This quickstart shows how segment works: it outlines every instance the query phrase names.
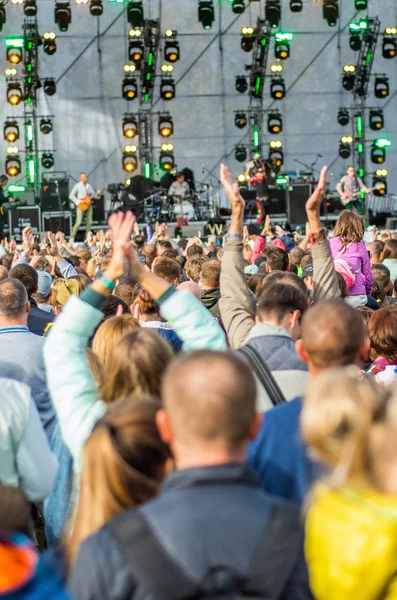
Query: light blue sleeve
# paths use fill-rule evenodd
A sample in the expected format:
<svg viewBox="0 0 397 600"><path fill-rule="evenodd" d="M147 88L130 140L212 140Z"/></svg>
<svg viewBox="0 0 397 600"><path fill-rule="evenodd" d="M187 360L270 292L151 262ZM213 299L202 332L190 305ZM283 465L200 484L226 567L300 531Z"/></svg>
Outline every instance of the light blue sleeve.
<svg viewBox="0 0 397 600"><path fill-rule="evenodd" d="M161 314L171 325L183 342L183 351L192 351L205 349L218 350L223 350L227 349L226 338L224 332L217 321L196 297L185 289L184 291L177 291L170 296L161 304L160 309Z"/></svg>
<svg viewBox="0 0 397 600"><path fill-rule="evenodd" d="M78 275L78 273L73 265L68 262L68 261L64 259L58 263L57 264L58 268L59 268L63 278L65 278L74 277Z"/></svg>
<svg viewBox="0 0 397 600"><path fill-rule="evenodd" d="M99 390L90 369L86 356L86 348L89 340L103 316L101 312L76 296L72 296L65 306L63 311L52 327L44 346L44 353L48 384L53 404L57 414L63 438L73 458L75 472L79 472L81 465L81 457L84 445L98 419L102 417L106 411L106 406L100 398Z"/></svg>

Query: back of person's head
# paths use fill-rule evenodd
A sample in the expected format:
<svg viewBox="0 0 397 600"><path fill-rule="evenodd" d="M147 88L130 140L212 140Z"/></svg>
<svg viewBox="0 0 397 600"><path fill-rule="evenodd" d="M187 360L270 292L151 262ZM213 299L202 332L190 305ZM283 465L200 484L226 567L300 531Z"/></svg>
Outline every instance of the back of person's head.
<svg viewBox="0 0 397 600"><path fill-rule="evenodd" d="M157 244L157 252L158 256L161 256L164 252L168 250L172 250L173 247L170 241L168 240L160 240Z"/></svg>
<svg viewBox="0 0 397 600"><path fill-rule="evenodd" d="M197 299L201 301L201 290L198 284L193 281L189 280L188 280L181 283L177 286L177 290L182 291L187 291L194 295Z"/></svg>
<svg viewBox="0 0 397 600"><path fill-rule="evenodd" d="M164 377L162 385L162 397L165 411L160 411L158 421L159 427L164 439L173 447L177 464L184 463L185 457L182 452L209 451L213 449L221 449L227 453L240 452L250 438L256 436L256 386L252 371L248 364L231 352L200 351L183 355L172 362Z"/></svg>
<svg viewBox="0 0 397 600"><path fill-rule="evenodd" d="M350 367L346 369L333 369L314 378L310 384L303 405L301 417L301 433L303 440L312 450L317 458L333 470L329 482L337 487L357 481L386 493L396 494L397 488L395 473L397 462L397 397L392 395L392 390L380 386L366 378L360 379L360 371L356 368Z"/></svg>
<svg viewBox="0 0 397 600"><path fill-rule="evenodd" d="M12 266L14 255L11 253L7 253L1 257L0 261L3 267L4 266L9 272Z"/></svg>
<svg viewBox="0 0 397 600"><path fill-rule="evenodd" d="M301 261L303 257L305 254L304 250L298 247L293 247L295 248L292 248L289 254L291 262L296 265L299 266L301 265Z"/></svg>
<svg viewBox="0 0 397 600"><path fill-rule="evenodd" d="M75 517L71 523L66 541L68 568L72 566L82 542L101 527L114 516L124 510L137 506L154 497L157 493L165 472L167 461L170 457L169 447L161 439L156 424L156 414L161 402L154 397L138 397L121 399L110 406L103 417L97 422L91 435L85 445L83 453L79 500Z"/></svg>
<svg viewBox="0 0 397 600"><path fill-rule="evenodd" d="M2 532L21 533L33 538L33 529L31 519L31 507L28 499L23 491L17 487L11 486L0 485L0 529Z"/></svg>
<svg viewBox="0 0 397 600"><path fill-rule="evenodd" d="M113 295L121 299L125 302L128 307L132 307L131 306L136 296L136 289L138 282L135 278L131 276L127 276L122 279L117 285L114 291Z"/></svg>
<svg viewBox="0 0 397 600"><path fill-rule="evenodd" d="M372 290L372 296L381 306L385 304L386 298L386 293L384 288L382 284L374 279Z"/></svg>
<svg viewBox="0 0 397 600"><path fill-rule="evenodd" d="M28 298L26 288L19 280L9 277L0 283L0 317L8 319L17 319L26 315Z"/></svg>
<svg viewBox="0 0 397 600"><path fill-rule="evenodd" d="M160 382L166 368L173 357L173 352L170 346L160 335L149 329L139 328L128 333L115 344L108 357L106 377L102 390L103 400L107 403L111 402L118 398L131 395L148 394L160 396Z"/></svg>
<svg viewBox="0 0 397 600"><path fill-rule="evenodd" d="M8 275L8 271L4 266L0 265L0 281L2 281L8 278L9 274Z"/></svg>
<svg viewBox="0 0 397 600"><path fill-rule="evenodd" d="M384 243L379 240L375 240L375 241L367 243L366 246L367 249L370 253L370 257L371 259L380 260L381 254L383 250L384 246Z"/></svg>
<svg viewBox="0 0 397 600"><path fill-rule="evenodd" d="M88 276L84 274L79 274L68 278L68 281L73 281L77 282L79 290L78 295L80 295L90 284L90 280Z"/></svg>
<svg viewBox="0 0 397 600"><path fill-rule="evenodd" d="M182 238L180 239L179 239L177 244L181 251L184 252L186 249L188 243L188 239L186 238Z"/></svg>
<svg viewBox="0 0 397 600"><path fill-rule="evenodd" d="M91 258L91 253L89 249L85 247L81 246L77 249L76 253L80 259L80 265L83 266L87 265L89 261Z"/></svg>
<svg viewBox="0 0 397 600"><path fill-rule="evenodd" d="M272 271L266 275L264 282L264 288L275 283L282 283L286 285L291 285L298 289L307 297L307 288L302 278L299 277L295 274L288 271L285 272L281 271Z"/></svg>
<svg viewBox="0 0 397 600"><path fill-rule="evenodd" d="M306 313L302 322L302 338L297 343L297 350L302 359L314 370L323 370L328 368L359 364L366 359L368 352L368 344L366 340L366 330L362 317L357 311L342 300L325 300L313 304Z"/></svg>
<svg viewBox="0 0 397 600"><path fill-rule="evenodd" d="M397 360L397 307L385 307L376 311L370 320L368 326L368 336L371 344L371 348L374 358L382 357L386 359L389 364L394 364Z"/></svg>
<svg viewBox="0 0 397 600"><path fill-rule="evenodd" d="M59 312L61 309L73 295L80 295L81 291L80 282L75 279L77 278L71 278L69 279L57 279L52 282L51 289L51 297L50 302L55 312Z"/></svg>
<svg viewBox="0 0 397 600"><path fill-rule="evenodd" d="M130 314L124 314L119 316L112 316L101 324L95 333L92 346L93 350L99 358L105 369L107 368L109 358L114 346L123 336L139 327L139 322Z"/></svg>
<svg viewBox="0 0 397 600"><path fill-rule="evenodd" d="M185 267L188 278L197 284L199 282L201 270L202 270L203 263L207 260L203 257L196 258L187 260Z"/></svg>
<svg viewBox="0 0 397 600"><path fill-rule="evenodd" d="M45 302L49 300L51 293L52 277L48 272L43 270L44 271L38 271L38 287L37 292L33 295L34 299L38 302Z"/></svg>
<svg viewBox="0 0 397 600"><path fill-rule="evenodd" d="M274 247L270 247L266 249L266 260L269 271L288 271L289 261L288 253L284 250L280 248Z"/></svg>
<svg viewBox="0 0 397 600"><path fill-rule="evenodd" d="M129 307L122 299L117 297L113 295L106 296L106 298L101 307L101 311L103 314L103 322L112 317L121 314L126 314L130 313Z"/></svg>
<svg viewBox="0 0 397 600"><path fill-rule="evenodd" d="M376 311L368 307L364 306L361 306L356 308L356 310L361 316L362 317L366 327L367 329L369 322Z"/></svg>
<svg viewBox="0 0 397 600"><path fill-rule="evenodd" d="M203 287L210 288L219 288L220 282L221 266L221 262L216 259L209 259L202 264L200 279Z"/></svg>
<svg viewBox="0 0 397 600"><path fill-rule="evenodd" d="M198 244L192 244L186 251L186 255L188 259L192 258L196 258L205 254L202 246Z"/></svg>
<svg viewBox="0 0 397 600"><path fill-rule="evenodd" d="M135 236L134 241L134 245L139 253L142 249L145 244L145 238L143 234L139 234Z"/></svg>
<svg viewBox="0 0 397 600"><path fill-rule="evenodd" d="M140 289L133 303L133 306L139 305L139 313L142 315L157 315L159 312L159 306L146 290L147 289Z"/></svg>
<svg viewBox="0 0 397 600"><path fill-rule="evenodd" d="M383 264L376 264L372 266L372 272L374 280L381 284L383 287L387 296L393 296L393 284L390 277L390 270Z"/></svg>
<svg viewBox="0 0 397 600"><path fill-rule="evenodd" d="M181 273L181 269L179 263L175 260L165 257L158 257L153 266L153 273L166 281L171 284L174 284L179 278Z"/></svg>
<svg viewBox="0 0 397 600"><path fill-rule="evenodd" d="M260 293L263 287L266 276L267 275L263 274L257 273L257 274L250 276L248 280L248 286L251 292L252 292L257 298Z"/></svg>
<svg viewBox="0 0 397 600"><path fill-rule="evenodd" d="M168 259L178 260L179 256L178 251L173 248L168 250L164 251L161 256L164 258L170 258Z"/></svg>
<svg viewBox="0 0 397 600"><path fill-rule="evenodd" d="M266 283L263 288L258 299L257 312L257 318L259 322L274 324L287 329L291 334L294 339L298 339L300 332L300 328L301 318L307 307L307 296L293 285L281 283L268 284Z"/></svg>
<svg viewBox="0 0 397 600"><path fill-rule="evenodd" d="M334 229L334 235L339 237L342 244L345 245L349 243L361 242L363 238L365 230L365 226L363 218L356 213L350 210L344 210L340 213Z"/></svg>
<svg viewBox="0 0 397 600"><path fill-rule="evenodd" d="M389 259L397 259L397 240L395 239L388 239L385 243L384 248L382 254L382 260Z"/></svg>
<svg viewBox="0 0 397 600"><path fill-rule="evenodd" d="M142 253L145 257L145 263L150 269L157 254L156 246L152 244L145 244L142 250Z"/></svg>
<svg viewBox="0 0 397 600"><path fill-rule="evenodd" d="M38 274L36 270L31 266L25 263L14 266L10 271L8 275L12 278L19 280L25 287L29 298L37 291L38 285Z"/></svg>

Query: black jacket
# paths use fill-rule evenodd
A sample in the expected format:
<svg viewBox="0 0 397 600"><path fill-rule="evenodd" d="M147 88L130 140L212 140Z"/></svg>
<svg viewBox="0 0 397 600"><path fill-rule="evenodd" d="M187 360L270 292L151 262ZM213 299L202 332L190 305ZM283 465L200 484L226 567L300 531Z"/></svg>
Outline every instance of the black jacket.
<svg viewBox="0 0 397 600"><path fill-rule="evenodd" d="M133 571L126 559L128 548L120 546L110 530L118 518L129 548L134 547L135 551L142 548L139 538L128 534L137 511L161 545L190 577L199 582L216 567L230 570L246 581L251 559L266 537L271 522L277 518L279 523L284 519L293 524L288 533L279 531L268 540L271 550L267 552L264 567L253 581L247 583L262 597L287 600L305 600L311 598L303 555L299 510L289 503L266 495L260 489L254 472L246 465L231 464L218 466L177 471L167 478L159 497L134 510L124 512L83 543L71 574L70 587L72 596L77 600L127 600L149 597L147 590L141 588L138 593ZM152 594L150 597L165 598L160 586L160 595Z"/></svg>
<svg viewBox="0 0 397 600"><path fill-rule="evenodd" d="M52 323L54 320L54 315L40 309L37 304L33 298L28 298L31 306L30 311L28 315L28 319L27 324L30 331L36 335L43 336L47 327L48 323Z"/></svg>

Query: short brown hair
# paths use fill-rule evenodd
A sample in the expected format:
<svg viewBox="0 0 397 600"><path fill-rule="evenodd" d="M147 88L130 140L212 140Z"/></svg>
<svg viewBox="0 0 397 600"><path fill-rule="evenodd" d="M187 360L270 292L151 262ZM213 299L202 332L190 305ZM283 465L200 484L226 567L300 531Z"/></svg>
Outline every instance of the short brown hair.
<svg viewBox="0 0 397 600"><path fill-rule="evenodd" d="M26 313L26 304L28 300L27 292L25 286L18 280L10 277L0 282L0 315L1 315L7 318L17 318Z"/></svg>
<svg viewBox="0 0 397 600"><path fill-rule="evenodd" d="M397 359L397 309L394 307L385 307L375 312L368 324L368 334L371 344L371 350L373 350L377 357L383 357L392 365Z"/></svg>
<svg viewBox="0 0 397 600"><path fill-rule="evenodd" d="M122 299L126 303L128 307L132 307L131 306L136 296L136 290L138 282L134 277L128 276L120 281L116 287L114 291L114 295Z"/></svg>
<svg viewBox="0 0 397 600"><path fill-rule="evenodd" d="M281 283L275 283L270 285L265 284L259 297L258 302L258 314L261 318L265 318L271 315L277 323L281 323L286 316L293 311L298 310L303 314L307 307L307 297L299 289L292 285Z"/></svg>
<svg viewBox="0 0 397 600"><path fill-rule="evenodd" d="M397 240L394 239L390 239L385 242L384 248L382 254L382 260L388 259L389 258L393 259L397 259Z"/></svg>
<svg viewBox="0 0 397 600"><path fill-rule="evenodd" d="M266 260L269 267L271 271L287 271L289 264L289 257L286 251L280 248L276 247L270 247L266 249Z"/></svg>
<svg viewBox="0 0 397 600"><path fill-rule="evenodd" d="M38 274L36 270L30 265L23 263L15 266L11 269L9 273L9 277L19 280L25 287L28 297L32 297L35 292L37 292L38 286Z"/></svg>
<svg viewBox="0 0 397 600"><path fill-rule="evenodd" d="M271 273L267 273L266 278L264 281L264 287L277 283L281 283L287 285L292 285L298 289L307 297L307 288L302 278L299 277L295 274L289 271L285 272L281 271L272 271Z"/></svg>
<svg viewBox="0 0 397 600"><path fill-rule="evenodd" d="M220 284L221 264L219 260L215 259L211 259L204 262L202 266L201 273L201 279L203 284L208 287L213 288L218 288Z"/></svg>
<svg viewBox="0 0 397 600"><path fill-rule="evenodd" d="M165 257L158 257L154 265L153 269L153 273L166 281L171 284L177 279L179 279L181 273L181 269L179 263L172 259Z"/></svg>
<svg viewBox="0 0 397 600"><path fill-rule="evenodd" d="M198 283L202 269L202 267L206 259L203 256L198 258L190 259L186 263L185 267L188 278L197 283Z"/></svg>
<svg viewBox="0 0 397 600"><path fill-rule="evenodd" d="M145 289L140 289L132 305L138 305L141 314L151 315L158 313L159 309L158 305L155 301Z"/></svg>
<svg viewBox="0 0 397 600"><path fill-rule="evenodd" d="M197 244L195 244L186 249L186 254L187 258L197 257L198 256L202 256L204 253L203 247Z"/></svg>
<svg viewBox="0 0 397 600"><path fill-rule="evenodd" d="M301 261L305 253L303 249L299 247L295 247L293 248L292 248L289 254L290 255L290 259L292 263L297 265L300 266Z"/></svg>
<svg viewBox="0 0 397 600"><path fill-rule="evenodd" d="M360 242L363 240L365 229L364 219L356 213L350 210L344 210L340 213L334 229L334 236L339 237L342 244L345 245L349 243Z"/></svg>

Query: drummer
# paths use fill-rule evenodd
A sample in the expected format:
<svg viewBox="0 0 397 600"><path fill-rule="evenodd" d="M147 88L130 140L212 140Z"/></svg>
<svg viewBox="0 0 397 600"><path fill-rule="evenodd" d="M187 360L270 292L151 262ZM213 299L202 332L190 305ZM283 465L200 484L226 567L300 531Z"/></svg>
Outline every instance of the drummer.
<svg viewBox="0 0 397 600"><path fill-rule="evenodd" d="M185 180L185 176L183 172L178 172L176 176L176 180L170 187L168 192L169 196L176 198L179 202L189 195L190 191L189 185Z"/></svg>

